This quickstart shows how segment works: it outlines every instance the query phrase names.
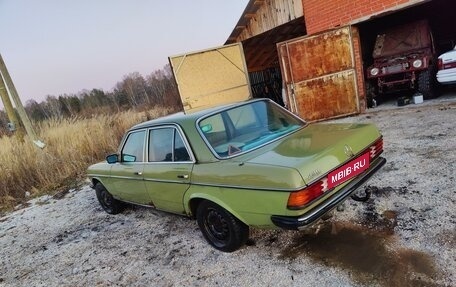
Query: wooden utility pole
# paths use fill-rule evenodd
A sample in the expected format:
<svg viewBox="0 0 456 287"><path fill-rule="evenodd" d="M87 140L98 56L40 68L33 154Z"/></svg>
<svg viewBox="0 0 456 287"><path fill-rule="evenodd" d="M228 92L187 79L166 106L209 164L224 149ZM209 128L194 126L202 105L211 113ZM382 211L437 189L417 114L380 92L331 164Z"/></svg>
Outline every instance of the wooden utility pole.
<svg viewBox="0 0 456 287"><path fill-rule="evenodd" d="M17 117L9 96L8 93L6 86L3 79L0 73L0 96L1 98L10 123L12 123L15 130L15 134L18 139L22 142L24 137L24 131L22 126L18 118Z"/></svg>
<svg viewBox="0 0 456 287"><path fill-rule="evenodd" d="M32 141L36 145L41 148L44 148L45 144L40 140L38 138L33 128L30 120L25 110L19 97L16 89L13 83L5 64L0 53L0 73L4 80L6 84L7 89L15 105L22 122L29 137Z"/></svg>

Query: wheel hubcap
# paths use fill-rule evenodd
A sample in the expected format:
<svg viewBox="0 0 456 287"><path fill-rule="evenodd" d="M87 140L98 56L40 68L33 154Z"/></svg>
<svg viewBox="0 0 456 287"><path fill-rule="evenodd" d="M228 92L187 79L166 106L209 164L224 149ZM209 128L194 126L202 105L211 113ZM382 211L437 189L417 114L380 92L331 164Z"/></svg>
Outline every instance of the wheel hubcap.
<svg viewBox="0 0 456 287"><path fill-rule="evenodd" d="M218 240L222 240L226 239L229 233L227 222L226 222L221 214L214 210L210 210L207 215L206 220L207 225L208 229L213 236Z"/></svg>
<svg viewBox="0 0 456 287"><path fill-rule="evenodd" d="M105 207L110 208L112 203L112 199L110 195L105 191L103 191L102 196L103 201L105 205Z"/></svg>

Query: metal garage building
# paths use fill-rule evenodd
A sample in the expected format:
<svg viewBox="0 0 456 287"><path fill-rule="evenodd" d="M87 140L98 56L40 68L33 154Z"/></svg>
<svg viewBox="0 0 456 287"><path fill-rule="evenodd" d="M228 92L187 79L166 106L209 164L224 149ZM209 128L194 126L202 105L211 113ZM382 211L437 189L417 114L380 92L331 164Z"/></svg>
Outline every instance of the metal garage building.
<svg viewBox="0 0 456 287"><path fill-rule="evenodd" d="M438 53L449 50L454 46L456 38L456 26L452 24L456 15L456 1L451 0L265 0L250 0L237 24L225 44L242 43L252 94L256 97L269 97L284 105L307 120L313 121L360 113L366 109L365 67L372 61L372 51L377 33L381 29L420 19L427 19L433 31Z"/></svg>

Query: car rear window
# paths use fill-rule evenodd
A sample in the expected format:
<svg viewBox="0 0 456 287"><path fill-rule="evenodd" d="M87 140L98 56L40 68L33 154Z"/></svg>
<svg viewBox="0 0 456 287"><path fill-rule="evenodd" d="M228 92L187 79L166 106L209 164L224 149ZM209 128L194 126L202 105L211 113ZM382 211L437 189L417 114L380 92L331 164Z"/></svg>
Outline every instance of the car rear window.
<svg viewBox="0 0 456 287"><path fill-rule="evenodd" d="M302 127L305 123L301 120L275 104L268 101L257 101L219 112L201 120L198 123L199 128L206 142L217 157L222 158L230 157L247 152L276 140Z"/></svg>

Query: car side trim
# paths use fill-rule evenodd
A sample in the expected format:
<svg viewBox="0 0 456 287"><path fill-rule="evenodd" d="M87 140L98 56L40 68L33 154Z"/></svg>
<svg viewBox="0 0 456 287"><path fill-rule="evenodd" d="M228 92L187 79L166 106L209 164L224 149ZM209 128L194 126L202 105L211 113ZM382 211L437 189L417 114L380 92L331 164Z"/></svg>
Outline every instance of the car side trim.
<svg viewBox="0 0 456 287"><path fill-rule="evenodd" d="M307 185L301 186L303 187L293 188L269 188L263 187L249 186L229 185L220 184L212 183L195 182L191 182L191 185L198 186L207 186L211 187L228 188L238 189L251 190L271 191L272 192L291 192L305 188Z"/></svg>
<svg viewBox="0 0 456 287"><path fill-rule="evenodd" d="M333 209L346 199L368 180L386 163L386 159L382 157L379 157L370 168L358 177L354 179L324 202L302 215L297 217L289 216L271 215L271 221L278 227L284 229L299 230L307 227L319 219L325 214Z"/></svg>

